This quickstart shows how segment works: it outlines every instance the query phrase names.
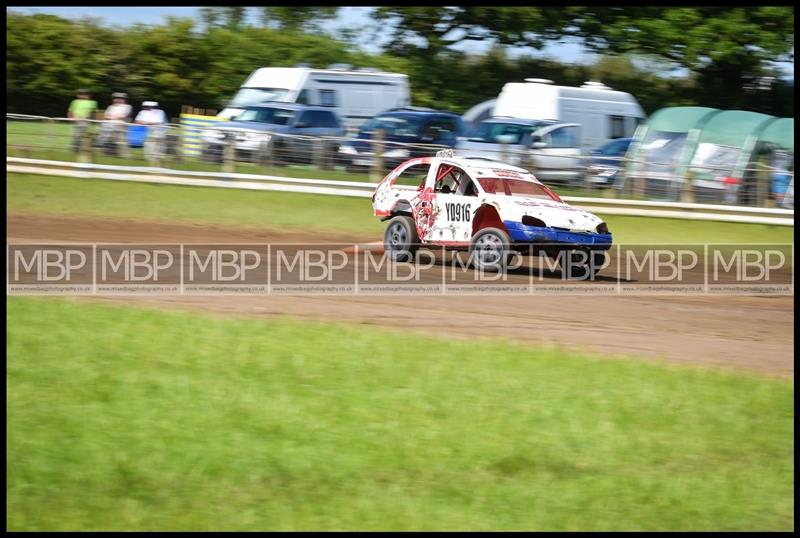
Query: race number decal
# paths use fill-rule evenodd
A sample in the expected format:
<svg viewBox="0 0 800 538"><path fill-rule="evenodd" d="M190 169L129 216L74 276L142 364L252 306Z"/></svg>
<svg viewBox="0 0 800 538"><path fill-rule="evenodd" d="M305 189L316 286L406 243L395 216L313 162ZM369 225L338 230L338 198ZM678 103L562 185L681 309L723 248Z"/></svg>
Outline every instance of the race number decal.
<svg viewBox="0 0 800 538"><path fill-rule="evenodd" d="M471 211L470 204L446 203L445 206L447 217L448 222L469 222L471 219Z"/></svg>

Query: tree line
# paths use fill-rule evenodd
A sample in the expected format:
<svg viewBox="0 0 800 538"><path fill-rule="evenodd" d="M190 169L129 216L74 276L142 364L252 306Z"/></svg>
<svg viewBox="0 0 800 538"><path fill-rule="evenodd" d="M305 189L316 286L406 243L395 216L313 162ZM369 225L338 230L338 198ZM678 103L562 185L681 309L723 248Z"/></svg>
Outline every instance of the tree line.
<svg viewBox="0 0 800 538"><path fill-rule="evenodd" d="M505 82L544 77L562 85L578 85L593 79L634 95L648 114L665 106L694 105L751 110L782 116L793 116L793 82L780 79L772 62L793 60L793 8L775 7L749 8L518 8L459 7L453 8L377 8L372 15L386 46L381 54L365 54L354 45L355 30L334 37L320 31L319 23L336 15L338 8L203 8L201 20L173 18L158 26L109 27L94 19L70 20L51 15L7 13L7 112L63 116L76 88L89 87L102 108L109 104L111 92L126 91L135 107L143 100L157 100L172 118L177 116L183 105L219 109L256 67L307 64L321 68L337 62L409 74L413 104L461 113L480 102L497 96ZM510 57L509 46L542 47L552 39L578 39L600 59L590 65L574 65L530 56ZM457 45L469 41L490 41L494 44L486 54L466 54ZM247 9L261 9L259 23L248 23ZM682 69L685 76L663 76L664 71Z"/></svg>

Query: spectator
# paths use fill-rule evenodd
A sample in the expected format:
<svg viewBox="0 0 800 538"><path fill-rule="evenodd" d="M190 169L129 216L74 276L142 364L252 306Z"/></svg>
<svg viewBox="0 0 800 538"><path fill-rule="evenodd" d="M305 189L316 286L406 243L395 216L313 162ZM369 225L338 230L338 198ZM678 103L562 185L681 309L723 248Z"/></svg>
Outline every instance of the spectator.
<svg viewBox="0 0 800 538"><path fill-rule="evenodd" d="M105 109L104 119L107 120L103 125L103 141L106 148L115 155L121 150L126 157L128 155L126 136L127 129L125 123L129 121L132 113L132 107L127 102L128 97L126 93L118 92L112 94L112 105Z"/></svg>
<svg viewBox="0 0 800 538"><path fill-rule="evenodd" d="M91 99L91 92L86 89L80 89L76 92L77 98L70 103L68 111L68 117L75 122L73 133L73 142L72 147L74 152L79 152L82 146L83 139L87 134L89 122L97 108L97 102Z"/></svg>
<svg viewBox="0 0 800 538"><path fill-rule="evenodd" d="M165 113L158 107L158 103L154 101L146 101L142 103L142 110L136 115L135 122L138 124L146 125L148 128L147 138L145 139L144 148L146 158L150 161L160 162L163 158L164 154L164 145L166 134L167 118Z"/></svg>

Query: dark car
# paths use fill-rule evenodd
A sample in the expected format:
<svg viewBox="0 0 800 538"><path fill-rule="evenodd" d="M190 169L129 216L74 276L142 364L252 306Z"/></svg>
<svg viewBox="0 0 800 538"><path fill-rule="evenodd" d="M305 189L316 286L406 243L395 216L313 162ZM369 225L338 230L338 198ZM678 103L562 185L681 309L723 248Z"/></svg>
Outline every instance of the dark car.
<svg viewBox="0 0 800 538"><path fill-rule="evenodd" d="M614 184L620 171L625 167L624 159L633 138L619 138L610 141L599 148L591 152L587 162L587 168L586 172L588 181L593 184L600 187L608 187Z"/></svg>
<svg viewBox="0 0 800 538"><path fill-rule="evenodd" d="M377 115L362 125L357 134L357 140L348 142L339 147L338 158L349 170L373 167L375 154L372 141L375 131L379 129L383 130L383 139L386 143L383 148L383 168L392 169L408 159L433 155L440 148L426 147L435 145L452 148L456 145L458 137L466 135L466 127L460 116L452 113L420 108L407 107L389 110Z"/></svg>
<svg viewBox="0 0 800 538"><path fill-rule="evenodd" d="M221 158L228 135L235 137L234 145L237 157L241 159L251 159L270 142L272 142L274 161L278 163L297 162L312 162L314 153L314 139L304 137L344 137L347 131L337 114L329 108L285 103L266 103L246 107L238 116L231 121L216 124L202 133L203 157L217 160Z"/></svg>

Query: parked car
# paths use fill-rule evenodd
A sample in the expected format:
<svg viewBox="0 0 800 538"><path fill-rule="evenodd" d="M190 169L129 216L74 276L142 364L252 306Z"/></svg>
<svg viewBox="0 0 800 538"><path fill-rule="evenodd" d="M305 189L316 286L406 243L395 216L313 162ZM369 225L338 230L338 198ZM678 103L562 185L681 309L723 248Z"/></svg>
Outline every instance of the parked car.
<svg viewBox="0 0 800 538"><path fill-rule="evenodd" d="M384 250L394 261L409 261L421 245L432 245L450 248L469 249L472 263L477 269L504 270L512 251L535 254L543 253L559 261L566 277L582 279L592 278L606 263L606 252L612 245L612 236L605 222L597 216L564 203L559 196L524 169L487 159L454 157L451 149L437 152L437 157L424 157L403 162L378 185L372 198L374 214L389 222L384 237Z"/></svg>
<svg viewBox="0 0 800 538"><path fill-rule="evenodd" d="M374 160L374 149L371 141L376 130L381 129L384 133L384 141L389 142L383 148L383 163L386 170L392 169L409 158L431 155L435 153L435 148L425 146L437 145L451 148L456 145L458 137L466 134L466 127L459 115L428 109L408 107L388 110L376 116L363 125L356 135L357 140L342 144L339 149L339 161L344 162L349 171L372 167Z"/></svg>
<svg viewBox="0 0 800 538"><path fill-rule="evenodd" d="M228 135L235 137L234 145L237 159L249 160L254 158L261 149L264 143L270 142L273 136L273 160L278 164L293 162L311 162L314 154L313 138L299 138L292 135L301 135L305 137L345 137L346 130L336 113L328 108L284 103L269 103L246 107L233 121L218 123L202 132L202 154L204 158L214 160L221 159Z"/></svg>
<svg viewBox="0 0 800 538"><path fill-rule="evenodd" d="M268 67L256 69L245 81L232 99L217 116L228 121L239 115L248 106L273 101L328 107L337 113L347 128L355 130L368 119L384 110L410 104L410 92L407 74L383 72L373 68L355 68L346 64L334 64L325 69L313 69L303 63L293 67Z"/></svg>
<svg viewBox="0 0 800 538"><path fill-rule="evenodd" d="M542 181L575 184L582 182L585 168L581 159L580 125L573 123L560 123L553 120L535 120L501 117L496 117L481 122L469 136L467 140L459 141L456 146L457 154L465 156L479 156L502 161L512 165L532 169L537 178Z"/></svg>
<svg viewBox="0 0 800 538"><path fill-rule="evenodd" d="M591 152L587 162L586 175L587 181L599 187L608 187L613 186L618 177L620 171L625 169L624 159L633 138L620 138L611 141Z"/></svg>

